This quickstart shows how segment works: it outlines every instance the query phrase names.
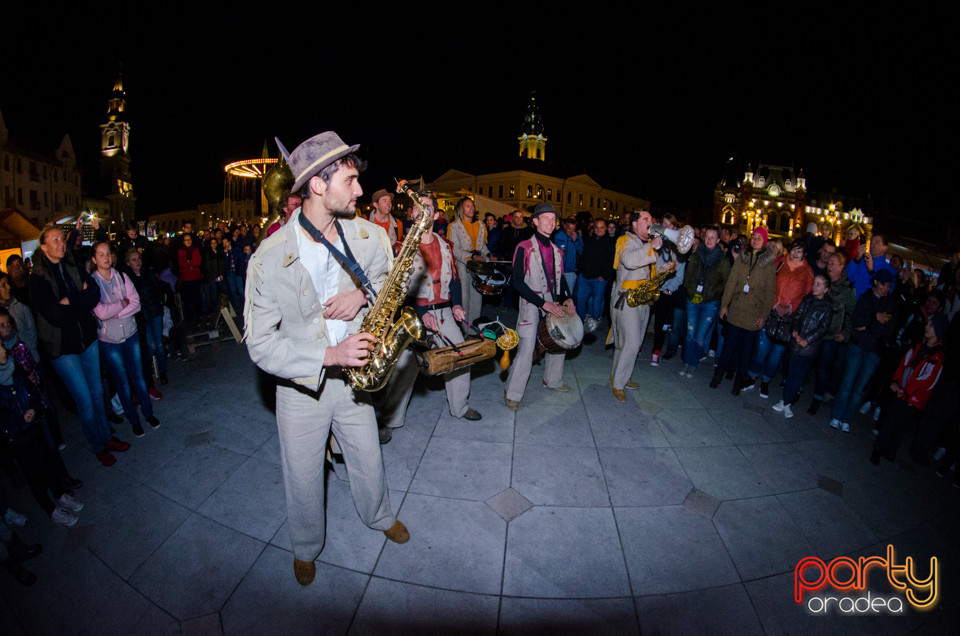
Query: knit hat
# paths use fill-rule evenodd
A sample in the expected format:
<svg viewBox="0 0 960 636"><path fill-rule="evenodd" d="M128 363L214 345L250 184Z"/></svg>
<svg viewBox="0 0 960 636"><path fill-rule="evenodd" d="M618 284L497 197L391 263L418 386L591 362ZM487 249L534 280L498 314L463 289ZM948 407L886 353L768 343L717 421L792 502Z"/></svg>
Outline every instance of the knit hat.
<svg viewBox="0 0 960 636"><path fill-rule="evenodd" d="M752 230L752 233L758 234L762 237L764 245L766 245L768 241L768 233L765 227L759 226Z"/></svg>
<svg viewBox="0 0 960 636"><path fill-rule="evenodd" d="M937 338L942 340L947 332L950 323L944 313L939 312L929 316L928 321L932 325Z"/></svg>

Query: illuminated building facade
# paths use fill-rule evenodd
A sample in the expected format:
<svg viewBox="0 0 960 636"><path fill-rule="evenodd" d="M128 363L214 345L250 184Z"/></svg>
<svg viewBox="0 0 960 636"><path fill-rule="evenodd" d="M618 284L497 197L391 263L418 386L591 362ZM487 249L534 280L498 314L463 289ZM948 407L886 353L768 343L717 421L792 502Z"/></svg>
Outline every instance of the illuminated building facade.
<svg viewBox="0 0 960 636"><path fill-rule="evenodd" d="M65 134L60 144L53 152L29 149L11 141L3 117L0 112L0 194L3 210L14 210L38 227L56 219L75 214L81 204L81 176L77 164L76 154L69 136Z"/></svg>
<svg viewBox="0 0 960 636"><path fill-rule="evenodd" d="M741 173L732 156L728 161L725 173L714 192L713 218L715 223L732 225L744 234L759 226L765 227L772 236L791 237L803 235L809 222L816 223L822 235L842 244L847 229L854 226L868 237L872 234L873 219L865 215L861 205L857 200L834 193L824 194L808 191L806 179L802 169L797 174L793 168L760 163L755 172L750 165Z"/></svg>
<svg viewBox="0 0 960 636"><path fill-rule="evenodd" d="M130 125L126 118L126 98L121 75L118 75L108 100L107 121L101 127L100 176L103 184L102 191L109 205L110 220L120 226L128 221L135 220L135 200L130 167L131 159L129 150L130 136Z"/></svg>
<svg viewBox="0 0 960 636"><path fill-rule="evenodd" d="M574 217L581 212L588 212L595 218L616 218L636 208L649 208L650 201L604 188L587 174L582 173L571 176L547 173L552 171L545 161L547 138L544 134L542 120L535 96L531 96L523 121L523 131L519 138L519 155L512 170L475 175L455 169L449 170L427 185L428 189L436 193L441 207L449 213L460 198L467 196L474 198L481 213L491 212L498 216L503 216L502 211L518 209L526 212L535 205L545 202L552 203L562 217Z"/></svg>

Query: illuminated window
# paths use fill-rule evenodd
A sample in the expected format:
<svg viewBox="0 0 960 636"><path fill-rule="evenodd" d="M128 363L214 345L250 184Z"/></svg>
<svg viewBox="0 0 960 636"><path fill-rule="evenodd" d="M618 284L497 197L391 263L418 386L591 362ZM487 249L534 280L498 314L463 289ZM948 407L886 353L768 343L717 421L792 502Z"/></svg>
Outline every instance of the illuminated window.
<svg viewBox="0 0 960 636"><path fill-rule="evenodd" d="M583 194L579 194L578 197L578 206L582 208L583 204L584 199Z"/></svg>
<svg viewBox="0 0 960 636"><path fill-rule="evenodd" d="M547 189L547 201L552 201L552 189Z"/></svg>
<svg viewBox="0 0 960 636"><path fill-rule="evenodd" d="M514 196L515 198L515 188L512 184L509 188L509 197L513 198Z"/></svg>
<svg viewBox="0 0 960 636"><path fill-rule="evenodd" d="M527 198L532 198L533 196L533 189L531 185L527 185Z"/></svg>

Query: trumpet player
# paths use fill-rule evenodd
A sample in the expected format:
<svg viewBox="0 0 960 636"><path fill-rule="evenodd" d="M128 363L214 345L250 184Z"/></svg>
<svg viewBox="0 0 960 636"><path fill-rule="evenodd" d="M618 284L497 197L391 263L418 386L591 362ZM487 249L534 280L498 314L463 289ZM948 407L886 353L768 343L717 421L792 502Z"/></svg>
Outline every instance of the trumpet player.
<svg viewBox="0 0 960 636"><path fill-rule="evenodd" d="M614 258L614 267L616 275L611 298L611 331L607 343L613 342L615 348L612 367L611 384L614 397L619 401L626 401L625 389L638 389L639 385L630 378L646 332L650 315L650 305L630 307L626 300L627 293L655 275L657 252L663 245L662 237L652 238L648 233L653 220L649 210L635 210L629 216L630 231L617 238ZM663 271L668 271L677 265L672 262Z"/></svg>
<svg viewBox="0 0 960 636"><path fill-rule="evenodd" d="M462 303L462 285L459 279L451 244L431 229L423 234L418 251L414 259L409 284L408 301L420 317L428 331L433 333L433 344L438 347L461 344L464 338L458 325L466 317ZM380 425L381 444L389 442L394 428L402 427L419 369L414 355L409 349L402 354L386 387L375 395ZM443 376L450 415L475 422L483 418L481 414L468 405L470 390L470 366L449 372ZM436 222L440 215L436 200L431 196L423 198ZM421 211L415 205L412 209L413 222L419 221Z"/></svg>
<svg viewBox="0 0 960 636"><path fill-rule="evenodd" d="M295 579L302 585L309 585L315 577L316 561L325 540L324 470L325 450L331 430L335 433L350 471L350 486L358 514L367 526L382 531L390 541L405 543L410 534L392 512L370 394L352 391L345 381L342 367L362 367L368 361L375 336L358 331L368 299L363 287L380 288L389 273L393 254L387 237L381 228L363 219L354 218L357 198L363 193L357 177L365 164L355 153L359 146L347 146L335 132L324 132L305 141L289 155L288 162L295 179L293 191L302 193L303 204L280 230L263 241L249 262L245 311L245 335L250 356L261 369L278 377L276 411Z"/></svg>

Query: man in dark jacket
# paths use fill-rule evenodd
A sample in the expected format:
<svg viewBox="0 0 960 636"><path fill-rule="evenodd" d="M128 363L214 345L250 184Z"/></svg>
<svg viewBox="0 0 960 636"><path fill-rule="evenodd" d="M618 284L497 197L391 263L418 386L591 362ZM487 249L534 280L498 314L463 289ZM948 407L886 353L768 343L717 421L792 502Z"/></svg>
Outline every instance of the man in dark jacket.
<svg viewBox="0 0 960 636"><path fill-rule="evenodd" d="M604 294L608 280L612 280L615 241L607 235L607 224L602 218L593 222L591 233L583 238L583 251L581 261L581 270L577 279L577 314L586 323L587 315L596 320L601 317L604 304Z"/></svg>

